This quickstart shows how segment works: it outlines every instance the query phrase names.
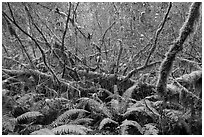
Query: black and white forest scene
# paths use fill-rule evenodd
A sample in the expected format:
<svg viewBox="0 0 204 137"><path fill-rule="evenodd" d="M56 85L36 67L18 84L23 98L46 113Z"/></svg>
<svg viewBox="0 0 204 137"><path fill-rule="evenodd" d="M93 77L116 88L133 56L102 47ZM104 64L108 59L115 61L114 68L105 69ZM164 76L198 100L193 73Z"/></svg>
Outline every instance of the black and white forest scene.
<svg viewBox="0 0 204 137"><path fill-rule="evenodd" d="M2 135L202 135L202 2L91 2L68 2L2 2L2 50Z"/></svg>

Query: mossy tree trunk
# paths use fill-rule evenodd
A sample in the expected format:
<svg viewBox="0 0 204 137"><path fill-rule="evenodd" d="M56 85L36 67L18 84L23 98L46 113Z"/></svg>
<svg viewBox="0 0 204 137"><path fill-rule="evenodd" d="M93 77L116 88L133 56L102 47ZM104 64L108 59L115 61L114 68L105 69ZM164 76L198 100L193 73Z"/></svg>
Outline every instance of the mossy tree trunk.
<svg viewBox="0 0 204 137"><path fill-rule="evenodd" d="M171 74L171 69L173 65L173 63L178 52L179 53L183 48L183 44L189 35L194 32L196 25L195 23L198 22L200 13L199 9L201 5L201 2L194 2L190 7L188 17L180 30L179 36L174 43L170 48L166 55L166 56L160 66L160 73L157 84L157 92L160 97L164 99L166 98L167 90L167 82L170 72Z"/></svg>

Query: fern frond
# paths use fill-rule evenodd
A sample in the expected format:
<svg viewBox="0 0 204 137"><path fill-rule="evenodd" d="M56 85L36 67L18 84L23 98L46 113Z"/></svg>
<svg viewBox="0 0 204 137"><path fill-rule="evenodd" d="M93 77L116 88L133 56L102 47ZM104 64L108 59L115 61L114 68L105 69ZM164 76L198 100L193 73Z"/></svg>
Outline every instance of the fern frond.
<svg viewBox="0 0 204 137"><path fill-rule="evenodd" d="M118 100L114 99L112 99L108 104L108 105L110 108L109 107L110 111L114 114L112 115L119 114L120 106L120 104Z"/></svg>
<svg viewBox="0 0 204 137"><path fill-rule="evenodd" d="M89 132L93 130L90 129L85 127L86 126L78 125L63 125L52 129L53 132L55 132L53 133L58 135L69 134L75 134L82 135L86 135L88 131Z"/></svg>
<svg viewBox="0 0 204 137"><path fill-rule="evenodd" d="M45 128L43 129L42 129L35 131L29 134L32 135L55 135L52 130Z"/></svg>
<svg viewBox="0 0 204 137"><path fill-rule="evenodd" d="M100 107L101 105L101 103L93 99L89 99L88 101L87 99L87 105L91 107L90 108L94 109L94 110Z"/></svg>
<svg viewBox="0 0 204 137"><path fill-rule="evenodd" d="M132 94L137 86L137 84L134 85L126 90L123 94L122 97L124 98L128 98L126 99L131 98L132 98Z"/></svg>
<svg viewBox="0 0 204 137"><path fill-rule="evenodd" d="M157 102L153 102L153 106L158 109L162 106L163 102L164 101L155 101Z"/></svg>
<svg viewBox="0 0 204 137"><path fill-rule="evenodd" d="M159 130L154 124L150 123L146 124L143 126L143 129L144 135L158 135L159 131Z"/></svg>
<svg viewBox="0 0 204 137"><path fill-rule="evenodd" d="M55 98L54 100L59 102L63 104L65 104L69 102L69 100L63 97L59 97L61 98Z"/></svg>
<svg viewBox="0 0 204 137"><path fill-rule="evenodd" d="M109 118L105 118L100 122L99 129L100 130L102 130L106 125L111 123L115 125L117 125L119 123Z"/></svg>
<svg viewBox="0 0 204 137"><path fill-rule="evenodd" d="M35 120L40 117L41 117L45 116L41 113L37 111L30 111L32 112L27 112L21 115L16 118L17 122L20 123L24 121L31 121Z"/></svg>
<svg viewBox="0 0 204 137"><path fill-rule="evenodd" d="M119 113L123 114L124 113L126 112L128 108L130 103L130 99L128 98L121 100L119 107Z"/></svg>
<svg viewBox="0 0 204 137"><path fill-rule="evenodd" d="M90 98L84 97L80 98L75 102L79 102L78 103L76 108L81 109L85 109L85 107L87 104L88 100L90 100ZM98 101L98 103L99 103L99 102Z"/></svg>
<svg viewBox="0 0 204 137"><path fill-rule="evenodd" d="M164 112L166 117L175 122L176 122L180 119L186 119L190 118L191 114L190 115L190 111L188 111L184 114L182 111L178 110L169 109L165 109Z"/></svg>
<svg viewBox="0 0 204 137"><path fill-rule="evenodd" d="M138 131L142 134L143 134L143 131L141 125L136 122L137 121L127 120L128 119L124 120L120 126L121 127L121 131L122 135L128 134L128 130L130 126L132 126L136 128L137 128Z"/></svg>
<svg viewBox="0 0 204 137"><path fill-rule="evenodd" d="M139 106L141 107L134 107L128 108L128 109L123 115L122 113L123 117L127 118L129 115L135 114L138 114L138 112L145 112L145 107L143 106Z"/></svg>
<svg viewBox="0 0 204 137"><path fill-rule="evenodd" d="M79 113L89 113L89 112L83 109L70 109L72 110L68 110L59 116L53 123L55 125L59 125L57 124L62 123L66 122L66 123L72 119L72 117L76 116L74 117L78 116Z"/></svg>
<svg viewBox="0 0 204 137"><path fill-rule="evenodd" d="M101 116L101 114L111 118L112 116L109 110L106 106L105 104L99 102L94 99L88 98L83 98L85 99L81 99L80 103L81 104L77 107L85 109L86 107L86 110L92 113L100 114Z"/></svg>
<svg viewBox="0 0 204 137"><path fill-rule="evenodd" d="M80 125L88 124L92 123L93 119L89 118L79 118L81 119L77 119L75 120L70 122L69 124L73 124Z"/></svg>
<svg viewBox="0 0 204 137"><path fill-rule="evenodd" d="M152 103L148 100L144 99L146 100L142 99L144 100L139 101L133 105L129 108L128 107L127 111L122 115L127 118L129 116L133 114L135 115L136 113L136 115L140 113L137 112L142 112L139 114L144 114L144 116L147 114L149 116L153 119L155 119L156 116L158 118L160 115L155 108L154 109L153 103Z"/></svg>
<svg viewBox="0 0 204 137"><path fill-rule="evenodd" d="M116 99L121 100L122 98L123 97L118 94L112 94L110 95L105 99Z"/></svg>
<svg viewBox="0 0 204 137"><path fill-rule="evenodd" d="M100 108L99 108L102 112L103 114L109 118L113 118L112 114L109 109L105 104L101 104Z"/></svg>
<svg viewBox="0 0 204 137"><path fill-rule="evenodd" d="M24 129L19 132L19 133L24 135L29 134L35 131L37 131L41 129L42 129L42 125L38 124L28 124Z"/></svg>

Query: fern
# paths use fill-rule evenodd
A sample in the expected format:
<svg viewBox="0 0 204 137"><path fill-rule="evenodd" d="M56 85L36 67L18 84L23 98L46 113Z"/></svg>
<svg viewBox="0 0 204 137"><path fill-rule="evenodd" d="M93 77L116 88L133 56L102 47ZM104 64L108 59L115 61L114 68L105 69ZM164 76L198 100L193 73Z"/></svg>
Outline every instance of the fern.
<svg viewBox="0 0 204 137"><path fill-rule="evenodd" d="M75 102L78 102L77 106L76 107L76 108L85 109L85 107L87 104L88 100L90 100L90 98L84 97L80 98ZM97 103L99 103L98 101Z"/></svg>
<svg viewBox="0 0 204 137"><path fill-rule="evenodd" d="M169 123L173 125L172 129L175 134L187 134L192 134L191 127L192 129L192 124L190 127L190 123L187 122L188 120L192 118L191 113L191 111L190 110L185 113L181 111L169 109L165 109L165 111L164 109L165 115ZM182 131L186 131L183 133ZM181 132L181 128L182 130ZM202 120L201 121L202 123Z"/></svg>
<svg viewBox="0 0 204 137"><path fill-rule="evenodd" d="M183 111L170 109L165 109L164 112L165 112L165 116L168 118L172 121L176 122L180 119L190 119L191 117L191 115L190 110L185 113L181 112Z"/></svg>
<svg viewBox="0 0 204 137"><path fill-rule="evenodd" d="M114 99L121 100L122 98L123 97L118 94L112 94L110 95L105 99Z"/></svg>
<svg viewBox="0 0 204 137"><path fill-rule="evenodd" d="M113 94L113 93L106 89L100 88L98 88L99 92L98 90L97 95L102 101L106 101L109 97L110 96L114 95Z"/></svg>
<svg viewBox="0 0 204 137"><path fill-rule="evenodd" d="M53 133L58 135L69 134L75 134L82 135L86 135L88 131L89 132L92 131L92 130L81 125L64 125L57 127L52 129L52 131L55 132Z"/></svg>
<svg viewBox="0 0 204 137"><path fill-rule="evenodd" d="M122 99L119 105L119 112L122 114L126 112L128 108L130 103L130 99L128 98L124 98L126 99Z"/></svg>
<svg viewBox="0 0 204 137"><path fill-rule="evenodd" d="M106 106L105 104L101 103L100 103L97 101L93 99L89 98L83 98L82 100L81 98L78 106L78 108L82 108L85 109L93 114L100 114L102 116L104 115L110 118L112 118L112 115L109 110Z"/></svg>
<svg viewBox="0 0 204 137"><path fill-rule="evenodd" d="M63 97L59 97L61 98L56 98L53 100L60 102L61 104L65 104L71 102L69 100Z"/></svg>
<svg viewBox="0 0 204 137"><path fill-rule="evenodd" d="M106 125L111 123L115 125L117 125L119 123L109 118L105 118L100 122L99 129L100 130L102 130Z"/></svg>
<svg viewBox="0 0 204 137"><path fill-rule="evenodd" d="M79 125L88 124L92 123L93 119L89 118L79 118L81 119L77 119L75 120L70 122L69 124L74 124Z"/></svg>
<svg viewBox="0 0 204 137"><path fill-rule="evenodd" d="M155 117L158 118L160 117L160 115L154 107L152 103L149 102L151 101L145 100L140 100L142 101L138 101L136 104L132 105L129 109L128 107L127 111L122 115L127 118L129 115L135 114L139 114L140 111L140 113L145 115L146 114L151 117L153 118L151 119L155 119Z"/></svg>
<svg viewBox="0 0 204 137"><path fill-rule="evenodd" d="M23 124L26 120L26 124L29 120L29 122L33 122L33 120L35 120L40 117L43 117L43 114L37 111L30 111L32 112L27 112L17 117L16 119L18 123L22 123L23 121Z"/></svg>
<svg viewBox="0 0 204 137"><path fill-rule="evenodd" d="M141 133L139 134L143 134L143 131L141 125L136 122L137 121L127 120L127 119L123 121L121 125L120 124L121 130L120 128L122 135L130 134L129 133L129 131L128 130L130 126L137 128L137 130Z"/></svg>
<svg viewBox="0 0 204 137"><path fill-rule="evenodd" d="M144 135L158 135L159 131L159 130L154 124L150 123L146 124L143 126L143 129Z"/></svg>
<svg viewBox="0 0 204 137"><path fill-rule="evenodd" d="M143 106L139 106L141 107L134 107L128 108L128 109L123 115L122 113L123 117L127 117L132 114L137 114L139 112L145 112L145 107Z"/></svg>
<svg viewBox="0 0 204 137"><path fill-rule="evenodd" d="M133 86L129 88L124 92L122 97L128 99L132 97L132 94L137 86L137 84L133 85Z"/></svg>
<svg viewBox="0 0 204 137"><path fill-rule="evenodd" d="M52 130L45 128L43 129L42 129L35 131L29 134L32 135L55 135Z"/></svg>
<svg viewBox="0 0 204 137"><path fill-rule="evenodd" d="M106 116L112 119L113 117L108 107L104 104L102 104L99 109L101 109L102 113Z"/></svg>
<svg viewBox="0 0 204 137"><path fill-rule="evenodd" d="M114 115L118 115L120 111L120 106L118 105L120 105L118 100L112 99L108 104L108 106L111 108L109 108L112 114Z"/></svg>
<svg viewBox="0 0 204 137"><path fill-rule="evenodd" d="M157 102L153 102L153 104L154 108L158 109L161 108L161 107L163 103L163 101L155 101Z"/></svg>
<svg viewBox="0 0 204 137"><path fill-rule="evenodd" d="M53 123L52 125L56 126L57 125L61 123L68 123L71 119L73 116L78 116L79 113L89 113L89 112L83 109L73 109L69 110L60 115Z"/></svg>
<svg viewBox="0 0 204 137"><path fill-rule="evenodd" d="M18 132L23 135L27 135L35 131L42 129L42 125L36 124L31 124L33 123L26 125L26 127Z"/></svg>

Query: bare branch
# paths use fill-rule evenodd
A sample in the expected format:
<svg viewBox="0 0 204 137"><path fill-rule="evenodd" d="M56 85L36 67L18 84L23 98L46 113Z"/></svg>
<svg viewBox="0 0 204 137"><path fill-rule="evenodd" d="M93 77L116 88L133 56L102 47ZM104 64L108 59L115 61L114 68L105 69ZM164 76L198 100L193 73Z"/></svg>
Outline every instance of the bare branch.
<svg viewBox="0 0 204 137"><path fill-rule="evenodd" d="M170 10L172 6L172 4L170 1L169 6L164 18L163 19L163 20L159 26L160 26L157 30L155 35L154 42L152 45L152 47L148 56L145 62L145 65L147 65L151 56L155 50L156 49L158 37L162 30L164 26L166 21L167 21L167 18L169 14Z"/></svg>
<svg viewBox="0 0 204 137"><path fill-rule="evenodd" d="M35 38L34 38L29 34L25 31L14 21L3 11L2 10L3 15L7 17L12 23L14 23L17 28L30 38L32 39L40 51L43 59L43 61L45 65L48 69L49 71L50 69L50 71L55 79L56 79L58 83L60 83L59 80L54 72L49 66L46 61L46 57L44 51L40 46L36 40Z"/></svg>
<svg viewBox="0 0 204 137"><path fill-rule="evenodd" d="M158 62L153 62L147 65L144 65L140 67L136 68L128 73L125 77L125 79L127 79L131 77L133 77L131 76L138 72L147 68L152 67L162 62L160 61L156 61Z"/></svg>
<svg viewBox="0 0 204 137"><path fill-rule="evenodd" d="M120 61L121 56L123 49L122 42L123 41L119 40L119 51L117 60L116 65L116 69L115 74L117 75Z"/></svg>

